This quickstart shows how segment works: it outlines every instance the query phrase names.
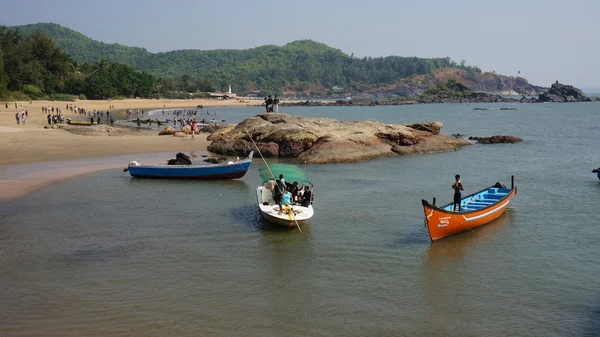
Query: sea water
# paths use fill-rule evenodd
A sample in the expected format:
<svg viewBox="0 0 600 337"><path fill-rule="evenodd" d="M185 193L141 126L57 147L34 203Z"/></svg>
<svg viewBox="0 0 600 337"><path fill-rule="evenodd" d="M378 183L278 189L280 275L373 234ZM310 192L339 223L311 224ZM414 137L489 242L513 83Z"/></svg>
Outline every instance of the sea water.
<svg viewBox="0 0 600 337"><path fill-rule="evenodd" d="M315 187L315 216L301 230L282 230L261 220L254 191L259 182L258 169L264 164L256 157L245 178L229 181L173 181L134 179L120 169L104 171L49 184L26 195L0 204L0 336L590 336L600 331L600 268L597 260L600 218L600 184L591 169L600 166L597 144L599 103L571 103L567 104L462 104L368 107L281 107L282 111L300 115L329 117L344 120L377 120L387 123L410 123L437 120L444 122L442 132L478 136L511 135L523 138L523 143L467 146L456 152L380 159L356 164L307 165L306 169ZM504 216L485 226L431 244L424 224L421 200L436 197L440 204L451 201L455 173L461 175L466 195L498 182L508 185L513 174L519 191ZM218 118L234 123L262 112L261 108L209 108Z"/></svg>

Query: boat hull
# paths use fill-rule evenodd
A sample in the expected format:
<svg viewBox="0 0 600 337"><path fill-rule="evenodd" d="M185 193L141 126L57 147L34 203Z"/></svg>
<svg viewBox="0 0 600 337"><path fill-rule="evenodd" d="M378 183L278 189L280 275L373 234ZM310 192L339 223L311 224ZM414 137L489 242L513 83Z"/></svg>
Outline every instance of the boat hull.
<svg viewBox="0 0 600 337"><path fill-rule="evenodd" d="M285 214L282 216L277 216L267 211L262 211L261 209L261 214L265 220L276 225L286 227L293 228L297 227L296 222L300 225L302 225L309 219L297 219L297 216L295 222L294 219L291 215ZM293 207L296 209L298 207Z"/></svg>
<svg viewBox="0 0 600 337"><path fill-rule="evenodd" d="M476 210L469 210L461 212L454 212L429 204L426 200L422 200L425 214L425 220L431 240L434 241L463 232L472 230L488 223L496 219L502 215L508 207L512 198L517 192L516 187L512 187L506 195L489 205ZM483 193L484 190L477 193ZM495 187L493 185L490 189Z"/></svg>
<svg viewBox="0 0 600 337"><path fill-rule="evenodd" d="M243 177L250 167L252 160L252 153L248 158L233 163L206 165L143 165L130 163L127 169L132 177L143 178L168 179L184 179L207 180L235 179Z"/></svg>

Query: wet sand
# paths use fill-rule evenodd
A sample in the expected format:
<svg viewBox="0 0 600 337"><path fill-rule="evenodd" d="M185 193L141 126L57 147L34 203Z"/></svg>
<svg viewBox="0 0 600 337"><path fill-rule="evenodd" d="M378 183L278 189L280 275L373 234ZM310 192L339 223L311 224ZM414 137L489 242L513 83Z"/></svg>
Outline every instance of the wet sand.
<svg viewBox="0 0 600 337"><path fill-rule="evenodd" d="M111 168L124 167L129 161L138 159L141 154L163 153L161 160L173 159L177 152L205 151L209 143L206 139L207 134L200 133L193 141L190 136L179 138L168 136L159 136L156 130L117 127L118 136L110 136L101 132L94 136L76 134L60 129L45 129L47 122L46 115L41 110L41 106L62 107L64 117L76 120L87 120L87 115L75 114L66 109L67 103L90 110L110 111L114 115L123 115L126 109L142 109L146 111L163 108L191 108L201 104L205 107L218 106L246 106L250 104L260 105L261 101L215 100L151 100L129 99L116 101L92 101L62 102L41 101L25 102L12 102L0 102L0 200L22 195L34 188L45 183L67 178L73 176ZM16 124L15 113L27 110L29 116L24 124ZM114 105L115 109L109 109L109 105ZM81 128L102 128L97 126ZM4 103L8 103L8 110Z"/></svg>

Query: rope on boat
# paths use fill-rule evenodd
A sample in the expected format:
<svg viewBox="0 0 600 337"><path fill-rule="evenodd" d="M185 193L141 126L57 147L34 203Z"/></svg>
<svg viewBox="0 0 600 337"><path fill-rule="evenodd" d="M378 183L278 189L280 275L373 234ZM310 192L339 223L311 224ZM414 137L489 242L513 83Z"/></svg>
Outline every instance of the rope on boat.
<svg viewBox="0 0 600 337"><path fill-rule="evenodd" d="M272 178L276 181L276 179L266 160L265 159L257 145L253 139L251 135L245 127L244 126L244 130L249 137L262 159L268 169L269 172ZM300 233L303 233L297 221L294 212L292 207L292 212L288 213L291 214L294 221ZM283 199L283 192L280 188L278 183L276 185Z"/></svg>

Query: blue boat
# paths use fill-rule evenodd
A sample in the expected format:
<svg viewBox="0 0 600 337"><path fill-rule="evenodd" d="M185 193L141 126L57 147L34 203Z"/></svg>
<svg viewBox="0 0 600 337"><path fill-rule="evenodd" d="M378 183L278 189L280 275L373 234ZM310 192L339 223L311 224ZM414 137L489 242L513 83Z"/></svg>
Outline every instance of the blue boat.
<svg viewBox="0 0 600 337"><path fill-rule="evenodd" d="M597 173L597 176L600 180L600 167L596 169L593 169L592 171L593 173Z"/></svg>
<svg viewBox="0 0 600 337"><path fill-rule="evenodd" d="M247 158L235 161L231 161L227 163L213 164L171 165L164 164L156 165L149 165L141 164L135 161L130 162L124 171L128 171L132 177L152 178L173 179L187 179L210 180L235 179L243 177L248 170L252 161L253 153L251 151Z"/></svg>

